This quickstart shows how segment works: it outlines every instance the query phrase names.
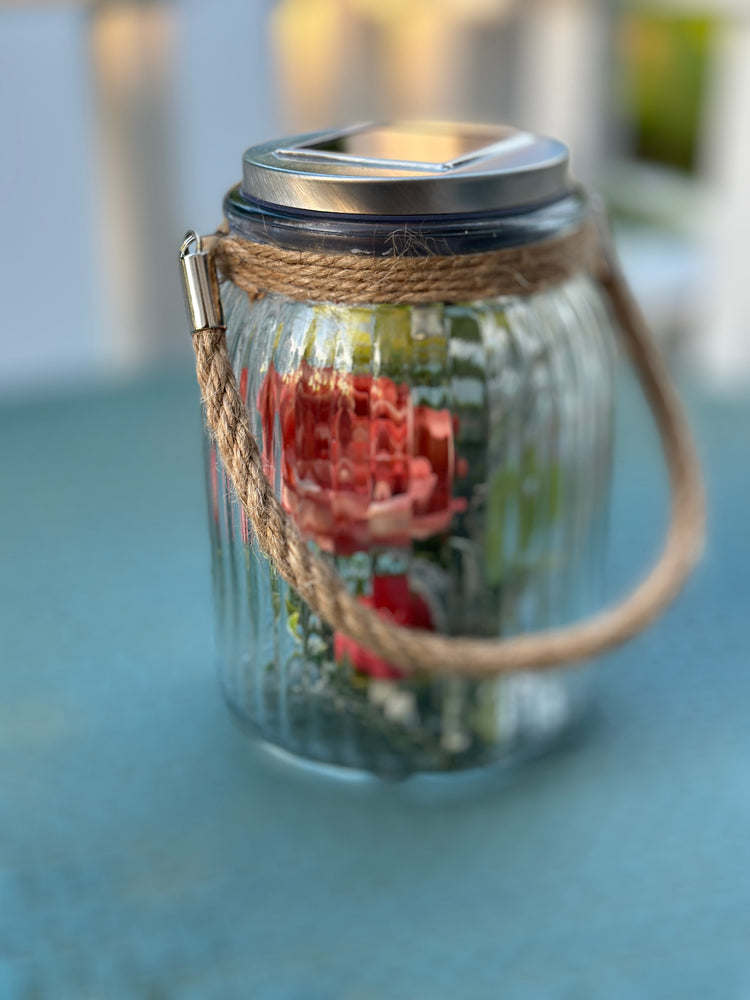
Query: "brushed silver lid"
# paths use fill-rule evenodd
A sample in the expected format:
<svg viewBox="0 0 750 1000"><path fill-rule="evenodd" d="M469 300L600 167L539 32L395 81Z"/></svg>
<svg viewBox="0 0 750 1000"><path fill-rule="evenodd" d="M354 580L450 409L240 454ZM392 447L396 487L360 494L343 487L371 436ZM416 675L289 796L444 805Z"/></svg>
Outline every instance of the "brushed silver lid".
<svg viewBox="0 0 750 1000"><path fill-rule="evenodd" d="M569 191L567 147L562 142L505 126L421 122L367 123L336 131L323 131L256 145L244 152L242 193L250 199L294 209L333 213L391 216L443 215L526 208L564 196Z"/></svg>

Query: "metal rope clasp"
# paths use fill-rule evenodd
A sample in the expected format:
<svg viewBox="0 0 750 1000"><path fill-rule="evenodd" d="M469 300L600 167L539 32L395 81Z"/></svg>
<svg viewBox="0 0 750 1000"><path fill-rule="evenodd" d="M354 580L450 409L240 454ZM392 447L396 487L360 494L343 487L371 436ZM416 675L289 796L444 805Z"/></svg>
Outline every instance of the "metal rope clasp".
<svg viewBox="0 0 750 1000"><path fill-rule="evenodd" d="M180 258L187 309L193 333L208 328L225 328L217 271L212 255L202 248L201 237L192 230L187 232L180 249ZM193 244L195 249L190 249Z"/></svg>

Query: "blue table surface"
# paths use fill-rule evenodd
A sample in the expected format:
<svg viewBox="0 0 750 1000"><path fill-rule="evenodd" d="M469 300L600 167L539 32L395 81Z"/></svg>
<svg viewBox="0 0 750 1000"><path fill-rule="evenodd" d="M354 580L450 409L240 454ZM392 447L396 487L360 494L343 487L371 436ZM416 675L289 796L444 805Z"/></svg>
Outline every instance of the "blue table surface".
<svg viewBox="0 0 750 1000"><path fill-rule="evenodd" d="M562 749L490 782L434 785L336 782L284 767L263 755L231 722L216 685L197 393L190 372L182 371L86 393L41 399L0 409L2 545L0 619L0 998L338 1000L482 1000L486 998L750 998L750 679L747 617L750 588L750 402L725 402L693 389L687 395L708 477L710 537L706 558L674 608L654 629L602 663L590 723ZM628 384L622 390L610 565L612 596L622 591L653 557L666 518L664 477L646 413Z"/></svg>

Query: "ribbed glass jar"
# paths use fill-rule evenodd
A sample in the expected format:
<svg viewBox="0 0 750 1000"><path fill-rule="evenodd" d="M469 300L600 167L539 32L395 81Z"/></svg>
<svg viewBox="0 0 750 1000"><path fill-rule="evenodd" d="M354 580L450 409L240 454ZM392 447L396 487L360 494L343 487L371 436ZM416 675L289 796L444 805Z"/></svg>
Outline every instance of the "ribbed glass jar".
<svg viewBox="0 0 750 1000"><path fill-rule="evenodd" d="M455 635L502 637L568 623L600 608L612 452L614 332L601 292L591 277L581 272L535 294L459 304L349 306L296 302L271 293L253 302L230 282L222 285L230 356L277 495L311 544L335 562L337 570L361 599L400 624ZM578 716L584 699L581 669L526 673L479 681L456 677L407 676L318 620L261 555L211 441L206 449L218 644L223 688L232 710L266 743L312 762L392 775L462 769L523 755L547 744ZM589 209L579 196L563 204L497 222L481 247L512 244L580 225ZM258 230L236 204L236 192L225 203L231 229L243 236Z"/></svg>

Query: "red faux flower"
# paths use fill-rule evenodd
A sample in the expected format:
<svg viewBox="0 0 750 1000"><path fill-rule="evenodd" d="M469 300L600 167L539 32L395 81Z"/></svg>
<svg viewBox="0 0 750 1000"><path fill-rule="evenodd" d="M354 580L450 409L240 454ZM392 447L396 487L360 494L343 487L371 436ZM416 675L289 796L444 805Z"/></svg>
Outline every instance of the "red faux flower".
<svg viewBox="0 0 750 1000"><path fill-rule="evenodd" d="M410 591L406 573L401 575L377 576L373 578L373 597L361 598L362 602L376 609L381 616L403 626L432 630L433 626L430 611L425 601L418 595ZM397 679L403 676L402 672L350 638L336 631L334 638L334 654L337 661L347 659L357 671L379 678L388 679Z"/></svg>
<svg viewBox="0 0 750 1000"><path fill-rule="evenodd" d="M305 536L312 537L322 549L344 555L378 546L404 546L448 529L454 513L465 509L466 500L451 497L456 468L453 419L450 410L412 404L409 386L384 377L335 372L332 367L314 367L304 360L297 372L281 376L271 364L257 399L262 423L266 472L274 478L274 448L281 448L281 501ZM273 440L277 419L281 442Z"/></svg>

